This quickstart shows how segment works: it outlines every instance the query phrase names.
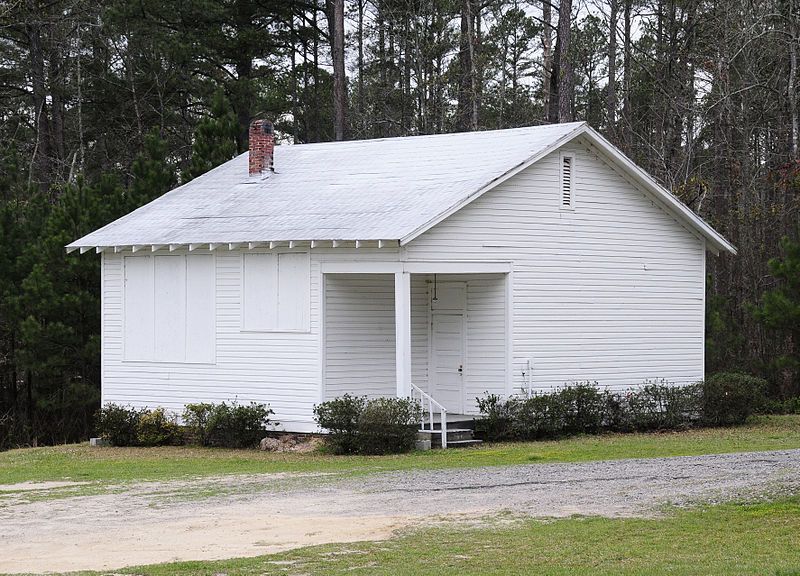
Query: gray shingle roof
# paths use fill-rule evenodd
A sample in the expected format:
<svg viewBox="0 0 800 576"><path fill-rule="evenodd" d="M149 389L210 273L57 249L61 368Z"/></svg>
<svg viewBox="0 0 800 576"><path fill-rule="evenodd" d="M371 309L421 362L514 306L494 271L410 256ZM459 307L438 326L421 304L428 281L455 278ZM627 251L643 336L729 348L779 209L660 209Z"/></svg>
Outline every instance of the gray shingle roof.
<svg viewBox="0 0 800 576"><path fill-rule="evenodd" d="M508 172L580 132L583 122L492 131L275 147L275 173L263 178L248 176L248 157L245 153L69 245L75 247L323 240L401 240L445 213Z"/></svg>

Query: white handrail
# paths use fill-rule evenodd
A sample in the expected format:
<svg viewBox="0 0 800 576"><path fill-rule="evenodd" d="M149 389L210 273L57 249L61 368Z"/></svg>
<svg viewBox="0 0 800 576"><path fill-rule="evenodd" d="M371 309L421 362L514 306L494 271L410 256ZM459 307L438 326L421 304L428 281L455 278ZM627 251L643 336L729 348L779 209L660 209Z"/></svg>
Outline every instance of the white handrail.
<svg viewBox="0 0 800 576"><path fill-rule="evenodd" d="M412 400L418 400L420 408L420 431L434 431L434 410L436 409L441 415L441 445L443 449L447 447L447 410L442 405L413 383L411 383L411 391L410 396ZM426 429L425 414L427 410L429 423L429 429Z"/></svg>

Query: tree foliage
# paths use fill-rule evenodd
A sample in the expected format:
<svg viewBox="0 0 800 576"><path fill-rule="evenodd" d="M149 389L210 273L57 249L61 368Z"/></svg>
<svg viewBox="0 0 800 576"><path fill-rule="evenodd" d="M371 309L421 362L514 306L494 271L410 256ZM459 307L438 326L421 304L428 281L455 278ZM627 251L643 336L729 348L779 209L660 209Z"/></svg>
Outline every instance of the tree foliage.
<svg viewBox="0 0 800 576"><path fill-rule="evenodd" d="M756 315L766 327L785 335L785 344L781 354L774 361L781 374L780 382L782 396L800 395L800 384L798 370L800 366L800 242L784 237L780 243L782 256L769 260L769 270L777 285L773 288L764 292Z"/></svg>

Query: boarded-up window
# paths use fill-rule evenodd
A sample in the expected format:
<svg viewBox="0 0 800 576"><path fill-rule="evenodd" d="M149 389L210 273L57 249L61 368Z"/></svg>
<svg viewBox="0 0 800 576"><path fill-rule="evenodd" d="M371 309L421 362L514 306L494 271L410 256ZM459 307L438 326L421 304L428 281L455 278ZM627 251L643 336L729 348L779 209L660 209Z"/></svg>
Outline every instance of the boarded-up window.
<svg viewBox="0 0 800 576"><path fill-rule="evenodd" d="M212 255L192 255L187 257L187 268L186 272L187 282L186 317L186 362L210 362L214 360L215 354L215 275L214 260Z"/></svg>
<svg viewBox="0 0 800 576"><path fill-rule="evenodd" d="M213 255L158 255L129 257L124 258L125 277L124 312L125 334L125 360L167 362L214 362L215 327L214 322L214 272Z"/></svg>
<svg viewBox="0 0 800 576"><path fill-rule="evenodd" d="M310 274L308 253L284 253L272 254L251 253L244 255L243 278L243 300L242 325L244 330L261 331L307 331L309 324L309 290Z"/></svg>
<svg viewBox="0 0 800 576"><path fill-rule="evenodd" d="M124 259L124 343L125 359L130 360L152 360L154 355L154 303L153 266L151 257L129 257Z"/></svg>
<svg viewBox="0 0 800 576"><path fill-rule="evenodd" d="M154 256L154 295L155 353L154 360L159 361L183 361L185 356L186 340L186 262L184 256Z"/></svg>

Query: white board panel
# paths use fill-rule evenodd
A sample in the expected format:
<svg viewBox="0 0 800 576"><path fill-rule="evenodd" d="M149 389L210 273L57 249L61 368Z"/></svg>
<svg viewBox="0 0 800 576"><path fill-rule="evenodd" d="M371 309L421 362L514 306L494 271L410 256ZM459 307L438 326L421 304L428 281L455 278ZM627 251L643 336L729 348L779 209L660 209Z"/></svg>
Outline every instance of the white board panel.
<svg viewBox="0 0 800 576"><path fill-rule="evenodd" d="M574 210L561 210L559 154L553 153L470 204L405 246L407 260L513 261L508 300L513 307L507 321L484 306L501 298L501 285L485 285L483 303L475 302L477 284L471 280L468 291L467 398L484 395L499 379L501 355L510 356L509 393L531 386L542 391L577 381L592 381L617 390L640 386L646 379L663 378L681 385L703 378L703 327L705 243L654 204L649 197L598 157L575 142L562 151L574 157L571 183L574 194ZM506 322L510 322L507 352L503 353L501 336Z"/></svg>
<svg viewBox="0 0 800 576"><path fill-rule="evenodd" d="M154 351L154 320L153 297L153 273L151 257L125 257L124 262L124 356L125 360L152 360Z"/></svg>
<svg viewBox="0 0 800 576"><path fill-rule="evenodd" d="M187 255L186 260L187 289L186 308L186 362L213 362L215 354L215 315L214 311L215 283L214 257L210 255Z"/></svg>
<svg viewBox="0 0 800 576"><path fill-rule="evenodd" d="M275 328L277 324L278 275L277 256L273 254L257 254L243 254L244 263L243 268L243 312L242 325L245 330L270 330Z"/></svg>
<svg viewBox="0 0 800 576"><path fill-rule="evenodd" d="M278 255L278 277L279 281L278 292L278 302L277 313L278 321L277 328L291 330L307 330L308 322L309 290L310 276L308 254L283 253Z"/></svg>
<svg viewBox="0 0 800 576"><path fill-rule="evenodd" d="M186 259L182 256L154 256L155 287L154 291L155 303L155 351L154 360L159 361L165 361L184 362L186 357Z"/></svg>

